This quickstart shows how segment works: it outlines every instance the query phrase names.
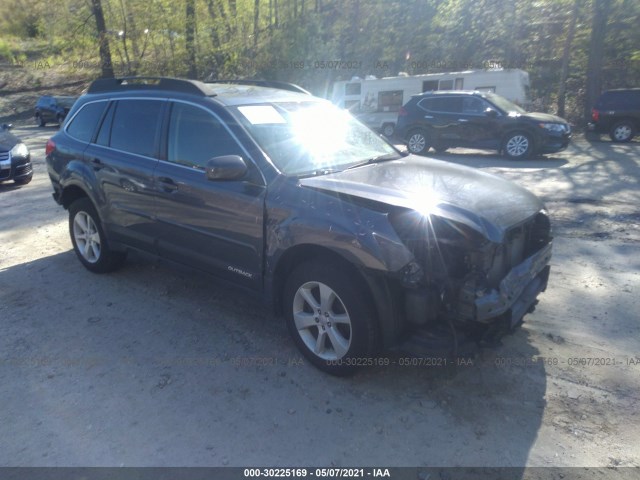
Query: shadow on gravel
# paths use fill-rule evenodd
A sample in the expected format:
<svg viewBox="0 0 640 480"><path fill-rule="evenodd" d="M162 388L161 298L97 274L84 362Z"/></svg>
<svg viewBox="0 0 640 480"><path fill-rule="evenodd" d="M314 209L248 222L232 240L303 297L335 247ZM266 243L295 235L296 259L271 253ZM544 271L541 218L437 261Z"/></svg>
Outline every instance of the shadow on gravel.
<svg viewBox="0 0 640 480"><path fill-rule="evenodd" d="M540 353L531 345L526 327L505 338L504 345L465 363L410 366L412 362L395 358L395 364L365 369L352 378L331 378L305 363L289 339L282 322L240 291L214 283L208 276L134 255L120 272L98 276L83 269L71 251L0 270L0 396L4 399L0 419L7 440L0 442L1 465L36 465L243 466L463 466L516 467L509 478L520 478L540 428L545 407L546 378L544 362L534 360Z"/></svg>
<svg viewBox="0 0 640 480"><path fill-rule="evenodd" d="M559 168L564 166L568 163L566 159L552 156L540 156L525 160L519 161L507 159L495 153L475 150L469 151L458 152L454 151L439 154L432 152L427 157L477 168L499 167L503 168L526 169L538 168L545 169Z"/></svg>

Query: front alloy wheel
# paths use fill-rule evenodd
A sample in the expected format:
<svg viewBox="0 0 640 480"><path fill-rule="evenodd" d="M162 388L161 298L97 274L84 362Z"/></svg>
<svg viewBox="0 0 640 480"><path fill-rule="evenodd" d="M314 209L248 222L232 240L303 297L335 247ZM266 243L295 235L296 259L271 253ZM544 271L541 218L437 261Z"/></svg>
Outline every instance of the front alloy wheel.
<svg viewBox="0 0 640 480"><path fill-rule="evenodd" d="M349 349L351 342L352 334L350 317L343 302L333 289L323 283L315 281L310 281L299 287L294 297L293 306L293 317L297 332L307 348L312 351L318 357L324 360L338 360L345 356Z"/></svg>
<svg viewBox="0 0 640 480"><path fill-rule="evenodd" d="M294 341L301 352L310 362L323 371L335 375L347 375L353 373L358 365L362 365L377 352L379 335L375 314L369 292L362 283L362 279L348 265L329 261L321 262L317 261L300 264L291 272L284 288L283 299L288 329Z"/></svg>
<svg viewBox="0 0 640 480"><path fill-rule="evenodd" d="M527 134L521 133L515 133L508 137L505 142L504 149L506 156L512 159L516 159L527 158L530 154L532 150L532 143L530 138Z"/></svg>
<svg viewBox="0 0 640 480"><path fill-rule="evenodd" d="M421 155L426 154L430 147L426 134L423 131L419 130L417 131L413 131L409 136L407 140L407 145L408 149L411 153Z"/></svg>

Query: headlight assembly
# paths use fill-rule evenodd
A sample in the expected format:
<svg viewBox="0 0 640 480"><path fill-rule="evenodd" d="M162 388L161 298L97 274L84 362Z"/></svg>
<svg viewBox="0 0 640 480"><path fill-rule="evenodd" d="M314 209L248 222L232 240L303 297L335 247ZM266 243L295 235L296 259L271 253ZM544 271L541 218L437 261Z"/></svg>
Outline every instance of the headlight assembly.
<svg viewBox="0 0 640 480"><path fill-rule="evenodd" d="M24 143L17 143L10 151L10 153L12 157L25 157L25 158L29 156L29 151L27 147Z"/></svg>
<svg viewBox="0 0 640 480"><path fill-rule="evenodd" d="M559 123L541 123L538 125L542 128L554 133L564 133L568 131L569 127L566 125Z"/></svg>

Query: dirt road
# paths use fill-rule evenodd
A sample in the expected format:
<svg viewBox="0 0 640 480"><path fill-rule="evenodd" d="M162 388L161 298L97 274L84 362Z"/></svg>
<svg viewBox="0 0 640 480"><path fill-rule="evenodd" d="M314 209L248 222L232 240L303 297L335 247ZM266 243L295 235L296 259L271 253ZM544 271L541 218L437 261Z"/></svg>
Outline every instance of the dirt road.
<svg viewBox="0 0 640 480"><path fill-rule="evenodd" d="M471 364L448 368L392 367L369 369L347 380L326 376L305 363L294 348L281 321L245 295L212 282L209 277L133 254L124 270L103 277L86 272L72 253L65 211L54 203L44 163L44 142L56 129L16 128L31 149L36 168L34 182L24 187L0 186L0 465L25 466L244 466L248 465L379 466L640 466L640 255L640 143L621 145L577 140L567 152L516 164L478 151L457 150L437 157L502 174L543 196L551 213L556 237L550 285L521 329Z"/></svg>

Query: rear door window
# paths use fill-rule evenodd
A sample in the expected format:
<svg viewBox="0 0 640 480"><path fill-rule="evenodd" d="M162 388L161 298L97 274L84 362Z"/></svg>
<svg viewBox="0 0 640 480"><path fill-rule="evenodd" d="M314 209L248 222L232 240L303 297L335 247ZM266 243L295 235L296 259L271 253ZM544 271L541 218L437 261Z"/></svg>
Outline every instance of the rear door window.
<svg viewBox="0 0 640 480"><path fill-rule="evenodd" d="M420 106L424 109L431 112L448 113L460 113L462 110L462 98L458 97L434 97L425 99L420 102Z"/></svg>
<svg viewBox="0 0 640 480"><path fill-rule="evenodd" d="M157 157L157 149L159 129L163 102L159 100L132 99L118 101L114 115L111 131L110 147L127 152L150 157Z"/></svg>

